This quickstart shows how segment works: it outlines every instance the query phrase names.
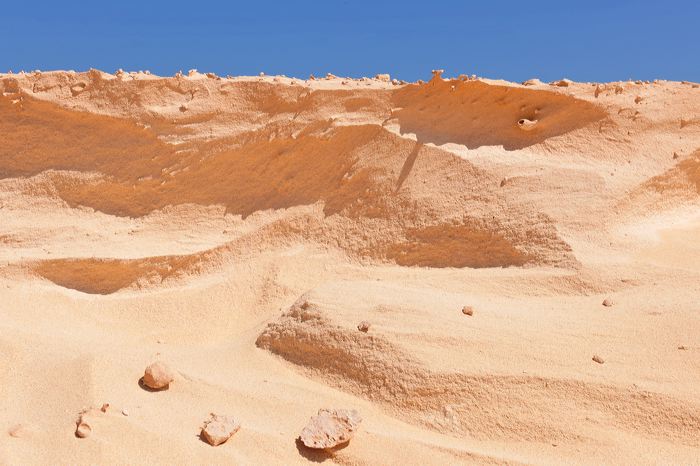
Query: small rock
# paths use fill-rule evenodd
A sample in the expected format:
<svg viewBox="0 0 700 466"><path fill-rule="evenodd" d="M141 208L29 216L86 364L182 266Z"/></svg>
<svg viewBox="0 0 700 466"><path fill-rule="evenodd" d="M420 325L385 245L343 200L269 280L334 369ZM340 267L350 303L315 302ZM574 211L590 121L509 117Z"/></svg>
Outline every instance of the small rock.
<svg viewBox="0 0 700 466"><path fill-rule="evenodd" d="M567 79L561 79L563 80L556 81L552 83L554 86L561 87L568 87L572 82L571 80Z"/></svg>
<svg viewBox="0 0 700 466"><path fill-rule="evenodd" d="M357 327L361 332L367 333L371 325L368 321L363 321L359 323Z"/></svg>
<svg viewBox="0 0 700 466"><path fill-rule="evenodd" d="M603 364L604 362L604 361L600 356L596 355L595 354L592 358L593 361L599 364Z"/></svg>
<svg viewBox="0 0 700 466"><path fill-rule="evenodd" d="M636 96L634 102L637 104L641 103L643 99L641 96Z"/></svg>
<svg viewBox="0 0 700 466"><path fill-rule="evenodd" d="M110 404L108 403L104 403L101 408L101 412L105 413L109 410Z"/></svg>
<svg viewBox="0 0 700 466"><path fill-rule="evenodd" d="M526 86L541 85L542 83L542 81L536 78L532 78L534 79L530 79L523 82L522 85Z"/></svg>
<svg viewBox="0 0 700 466"><path fill-rule="evenodd" d="M614 303L611 299L607 298L602 302L602 304L603 306L608 307L612 307Z"/></svg>
<svg viewBox="0 0 700 466"><path fill-rule="evenodd" d="M538 122L537 120L531 120L524 118L523 118L517 121L518 126L521 130L528 131L534 130Z"/></svg>
<svg viewBox="0 0 700 466"><path fill-rule="evenodd" d="M673 158L674 160L679 158L679 154L676 152L673 153Z"/></svg>
<svg viewBox="0 0 700 466"><path fill-rule="evenodd" d="M462 310L462 313L465 315L469 316L473 316L473 308L470 306L464 306Z"/></svg>
<svg viewBox="0 0 700 466"><path fill-rule="evenodd" d="M123 416L129 417L127 416L129 416L129 412L125 407L121 412Z"/></svg>
<svg viewBox="0 0 700 466"><path fill-rule="evenodd" d="M688 350L688 347L683 345L681 345L676 349L681 350Z"/></svg>
<svg viewBox="0 0 700 466"><path fill-rule="evenodd" d="M204 425L201 432L201 436L212 446L217 446L225 442L237 432L241 428L240 423L233 418L228 416L218 415L211 413L209 419L205 421Z"/></svg>
<svg viewBox="0 0 700 466"><path fill-rule="evenodd" d="M377 74L375 77L375 79L383 82L390 82L391 80L391 78L389 74Z"/></svg>
<svg viewBox="0 0 700 466"><path fill-rule="evenodd" d="M259 75L260 77L264 77L265 75L265 73L264 72L260 72Z"/></svg>
<svg viewBox="0 0 700 466"><path fill-rule="evenodd" d="M332 448L345 443L351 440L362 419L356 410L348 410L340 409L336 410L324 409L320 409L317 415L311 418L309 422L301 432L300 439L306 447L317 449L323 449Z"/></svg>
<svg viewBox="0 0 700 466"><path fill-rule="evenodd" d="M86 438L90 436L92 430L89 424L81 417L77 425L77 427L75 433L76 437L81 438Z"/></svg>
<svg viewBox="0 0 700 466"><path fill-rule="evenodd" d="M84 91L87 85L84 83L78 83L70 87L71 94L75 97Z"/></svg>
<svg viewBox="0 0 700 466"><path fill-rule="evenodd" d="M174 373L167 364L160 361L156 361L147 367L144 373L143 382L146 386L152 389L159 390L167 388L174 379Z"/></svg>

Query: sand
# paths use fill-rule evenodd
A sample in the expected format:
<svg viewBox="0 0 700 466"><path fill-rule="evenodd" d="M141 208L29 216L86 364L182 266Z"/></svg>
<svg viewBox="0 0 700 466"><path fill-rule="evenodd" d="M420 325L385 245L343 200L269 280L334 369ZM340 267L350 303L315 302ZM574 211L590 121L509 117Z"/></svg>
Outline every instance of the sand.
<svg viewBox="0 0 700 466"><path fill-rule="evenodd" d="M145 72L90 72L0 73L0 464L597 464L700 464L700 86L690 82L544 83L534 79L522 84L464 76L404 84L388 79L253 77L224 78L194 71L165 79ZM298 439L302 429L320 409L356 409L363 420L349 443L329 451L309 449ZM216 448L203 441L199 432L211 413L234 417L241 428ZM139 383L147 365L164 360L175 373L167 390L151 391ZM86 439L75 436L80 415L91 425Z"/></svg>

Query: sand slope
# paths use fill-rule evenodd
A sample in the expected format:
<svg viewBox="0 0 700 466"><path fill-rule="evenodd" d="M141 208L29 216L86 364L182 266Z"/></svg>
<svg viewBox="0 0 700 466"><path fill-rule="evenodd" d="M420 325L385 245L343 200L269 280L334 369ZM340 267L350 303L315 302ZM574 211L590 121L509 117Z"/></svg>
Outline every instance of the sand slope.
<svg viewBox="0 0 700 466"><path fill-rule="evenodd" d="M195 72L166 79L145 73L90 72L0 74L0 394L0 464L638 464L700 464L700 242L700 87L692 83L660 82L520 84L464 77L401 85L375 79L256 77L220 78ZM365 420L348 446L328 453L310 450L296 440L308 418L324 407L357 409ZM214 448L199 439L199 428L211 412L236 416L243 428L227 443ZM138 384L144 367L158 357L177 370L169 391L148 392ZM92 436L82 440L73 435L79 412L111 403L108 412L94 415ZM362 320L371 324L367 333L356 328Z"/></svg>

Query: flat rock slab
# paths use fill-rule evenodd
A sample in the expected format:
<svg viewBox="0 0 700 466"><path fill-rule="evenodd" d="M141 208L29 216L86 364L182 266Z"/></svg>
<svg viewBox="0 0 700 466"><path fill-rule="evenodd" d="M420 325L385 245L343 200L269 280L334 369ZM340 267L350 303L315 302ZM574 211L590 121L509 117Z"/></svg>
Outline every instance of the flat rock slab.
<svg viewBox="0 0 700 466"><path fill-rule="evenodd" d="M326 449L335 447L346 443L352 438L362 419L356 410L349 410L339 409L335 410L327 409L320 409L317 415L312 417L301 433L300 438L304 445L310 448L319 449Z"/></svg>
<svg viewBox="0 0 700 466"><path fill-rule="evenodd" d="M239 430L242 425L232 417L221 415L211 414L209 419L205 421L201 434L202 438L208 443L213 446L217 446L225 442Z"/></svg>

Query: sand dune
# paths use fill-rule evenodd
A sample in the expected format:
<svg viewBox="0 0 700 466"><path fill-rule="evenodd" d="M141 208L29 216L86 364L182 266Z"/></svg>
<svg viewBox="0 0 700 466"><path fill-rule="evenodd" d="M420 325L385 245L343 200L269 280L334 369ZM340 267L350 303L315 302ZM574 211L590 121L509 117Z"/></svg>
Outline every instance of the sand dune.
<svg viewBox="0 0 700 466"><path fill-rule="evenodd" d="M698 319L700 288L700 88L693 82L519 83L434 74L430 82L401 84L385 79L300 79L272 76L225 78L196 72L164 78L145 73L92 71L0 74L0 328L0 464L700 464L700 326ZM329 451L307 448L297 437L320 408L357 409L363 420L349 444ZM212 448L199 434L210 413L234 417L242 428L224 443ZM152 361L164 360L176 372L168 390L148 391L138 382ZM91 428L86 439L75 436L80 415Z"/></svg>

